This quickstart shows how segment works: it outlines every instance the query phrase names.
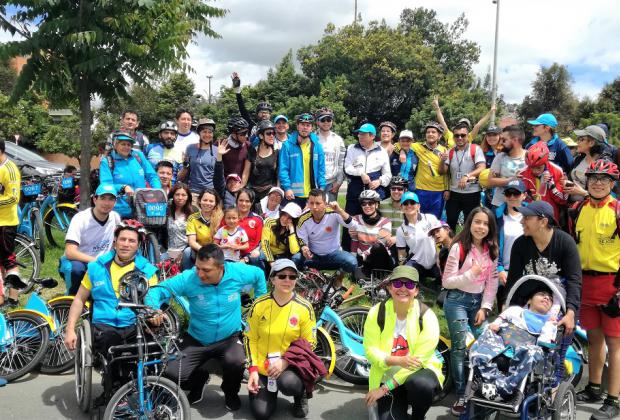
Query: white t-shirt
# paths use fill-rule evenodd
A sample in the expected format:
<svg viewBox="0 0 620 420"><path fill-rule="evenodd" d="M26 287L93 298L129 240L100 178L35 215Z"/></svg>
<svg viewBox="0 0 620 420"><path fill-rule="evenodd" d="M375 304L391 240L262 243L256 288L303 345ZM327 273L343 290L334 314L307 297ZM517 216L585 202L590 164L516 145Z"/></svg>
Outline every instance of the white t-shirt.
<svg viewBox="0 0 620 420"><path fill-rule="evenodd" d="M420 264L426 269L430 269L436 262L436 246L434 238L429 237L428 233L432 226L439 223L436 217L431 214L420 214L419 219L416 224L407 224L403 223L397 230L396 235L396 244L397 248L409 247L409 256L413 255L413 260Z"/></svg>
<svg viewBox="0 0 620 420"><path fill-rule="evenodd" d="M191 144L198 144L200 139L199 135L195 132L190 130L190 132L184 135L179 133L175 142L173 149L173 156L180 156L184 157L186 152L187 147Z"/></svg>
<svg viewBox="0 0 620 420"><path fill-rule="evenodd" d="M518 172L526 167L525 160L525 151L523 151L523 155L520 157L513 158L502 152L497 155L496 156L493 161L490 170L501 178L507 178L515 176ZM505 199L503 192L503 187L496 187L494 193L492 204L498 206L504 203Z"/></svg>
<svg viewBox="0 0 620 420"><path fill-rule="evenodd" d="M241 227L237 227L233 232L229 232L225 226L219 228L214 236L214 240L218 240L220 245L230 244L241 245L249 241L246 231ZM226 260L230 261L234 261L238 262L240 259L240 251L231 249L222 249Z"/></svg>
<svg viewBox="0 0 620 420"><path fill-rule="evenodd" d="M325 159L325 175L326 183L334 182L339 179L343 179L343 169L342 164L346 151L343 138L331 131L327 137L323 137L318 133L319 141L323 148Z"/></svg>
<svg viewBox="0 0 620 420"><path fill-rule="evenodd" d="M103 224L93 217L92 207L88 209L81 211L74 216L71 221L66 235L65 242L72 243L78 245L78 250L90 256L96 257L108 251L112 248L115 228L121 221L120 215L114 211L110 213L107 219Z"/></svg>
<svg viewBox="0 0 620 420"><path fill-rule="evenodd" d="M467 144L464 150L460 151L455 148L453 152L448 152L453 154L453 159L448 158L444 162L449 165L450 177L450 191L465 194L479 192L481 189L479 183L467 183L464 189L459 189L458 184L459 180L465 175L471 172L473 172L477 164L486 162L484 154L479 146L475 145L475 155L474 153L475 163L472 159L470 148L470 144Z"/></svg>
<svg viewBox="0 0 620 420"><path fill-rule="evenodd" d="M504 270L508 271L509 267L511 250L514 242L517 238L523 234L523 227L521 223L523 216L520 212L515 215L506 214L503 216L504 220L503 229L504 233L503 262Z"/></svg>
<svg viewBox="0 0 620 420"><path fill-rule="evenodd" d="M347 224L338 213L328 209L320 221L316 222L308 211L301 216L298 226L297 233L298 237L303 244L307 245L312 253L323 256L342 249L340 243L341 236L340 231L340 225L350 229L358 226L353 218Z"/></svg>

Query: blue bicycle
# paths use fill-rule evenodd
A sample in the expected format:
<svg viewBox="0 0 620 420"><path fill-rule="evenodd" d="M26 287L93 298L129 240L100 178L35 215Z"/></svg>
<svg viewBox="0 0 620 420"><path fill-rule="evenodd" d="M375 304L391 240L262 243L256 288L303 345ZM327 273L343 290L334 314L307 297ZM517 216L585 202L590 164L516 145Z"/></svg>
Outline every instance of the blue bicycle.
<svg viewBox="0 0 620 420"><path fill-rule="evenodd" d="M22 177L21 184L21 204L18 208L19 224L17 230L18 233L32 238L36 248L38 249L40 262L43 263L45 259L45 249L44 226L39 207L39 202L42 198L43 184L42 178L37 176Z"/></svg>
<svg viewBox="0 0 620 420"><path fill-rule="evenodd" d="M60 203L57 198L59 188L69 188L68 182L72 184L76 181L72 178L62 178L59 176L48 176L43 180L45 197L41 203L40 207L46 236L48 241L51 246L58 247L64 246L65 236L72 218L78 211L77 205L70 203Z"/></svg>

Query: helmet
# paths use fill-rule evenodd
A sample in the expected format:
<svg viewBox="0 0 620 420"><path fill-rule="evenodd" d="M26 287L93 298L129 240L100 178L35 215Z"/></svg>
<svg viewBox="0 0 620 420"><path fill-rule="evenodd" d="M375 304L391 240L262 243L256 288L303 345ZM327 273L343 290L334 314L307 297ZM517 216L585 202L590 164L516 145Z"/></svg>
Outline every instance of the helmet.
<svg viewBox="0 0 620 420"><path fill-rule="evenodd" d="M233 133L237 131L240 131L245 129L249 129L249 125L248 123L243 117L239 116L236 116L229 119L227 128L228 128L229 133Z"/></svg>
<svg viewBox="0 0 620 420"><path fill-rule="evenodd" d="M591 175L600 174L606 175L613 179L613 180L618 181L620 177L620 172L616 164L606 159L599 159L592 162L588 168L585 173L586 177Z"/></svg>
<svg viewBox="0 0 620 420"><path fill-rule="evenodd" d="M261 102L259 102L256 107L256 113L260 112L265 110L271 113L273 110L273 109L269 102L263 101Z"/></svg>
<svg viewBox="0 0 620 420"><path fill-rule="evenodd" d="M127 132L123 130L115 130L112 134L112 136L113 142L120 141L129 141L133 144L135 139L132 135Z"/></svg>
<svg viewBox="0 0 620 420"><path fill-rule="evenodd" d="M275 127L273 123L269 120L261 120L257 125L257 134L261 134L262 133L268 129L275 129Z"/></svg>
<svg viewBox="0 0 620 420"><path fill-rule="evenodd" d="M216 127L215 121L213 119L209 118L200 118L197 125L196 132L199 134L203 127L208 127L210 126L214 131Z"/></svg>
<svg viewBox="0 0 620 420"><path fill-rule="evenodd" d="M395 186L409 187L408 186L408 181L404 178L399 175L397 175L392 177L390 183L390 187Z"/></svg>
<svg viewBox="0 0 620 420"><path fill-rule="evenodd" d="M315 116L316 120L319 120L323 117L329 117L333 119L334 117L334 113L331 109L326 107L322 107L315 112Z"/></svg>
<svg viewBox="0 0 620 420"><path fill-rule="evenodd" d="M539 141L528 149L525 160L526 166L533 167L545 165L549 160L549 150L546 143L542 141Z"/></svg>
<svg viewBox="0 0 620 420"><path fill-rule="evenodd" d="M379 193L374 190L365 190L363 191L362 191L359 197L359 201L371 201L380 202L381 200Z"/></svg>
<svg viewBox="0 0 620 420"><path fill-rule="evenodd" d="M296 117L296 123L305 122L313 123L314 121L314 117L309 113L302 113Z"/></svg>
<svg viewBox="0 0 620 420"><path fill-rule="evenodd" d="M379 126L379 129L380 131L383 126L388 127L395 133L397 132L397 128L395 124L393 122L389 121L383 121L385 122L381 122Z"/></svg>
<svg viewBox="0 0 620 420"><path fill-rule="evenodd" d="M120 222L116 227L114 233L114 238L117 238L121 231L126 230L131 230L138 233L139 243L145 240L147 233L144 225L136 220L131 219L127 219Z"/></svg>
<svg viewBox="0 0 620 420"><path fill-rule="evenodd" d="M169 120L164 122L163 122L160 124L158 132L163 132L161 131L168 130L173 131L176 133L178 132L178 128L175 122Z"/></svg>
<svg viewBox="0 0 620 420"><path fill-rule="evenodd" d="M438 122L432 121L430 121L426 123L424 127L424 131L426 131L427 128L434 128L439 131L440 135L444 133L444 129L442 125L441 126Z"/></svg>

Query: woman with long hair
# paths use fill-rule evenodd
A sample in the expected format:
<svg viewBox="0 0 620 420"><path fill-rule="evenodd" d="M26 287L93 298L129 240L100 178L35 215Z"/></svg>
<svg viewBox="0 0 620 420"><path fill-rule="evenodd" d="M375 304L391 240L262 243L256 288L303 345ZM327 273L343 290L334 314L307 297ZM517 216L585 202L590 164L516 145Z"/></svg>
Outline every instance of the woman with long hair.
<svg viewBox="0 0 620 420"><path fill-rule="evenodd" d="M255 201L255 194L250 188L242 188L237 194L236 201L236 205L239 212L239 226L245 230L248 236L249 242L249 249L241 254L242 259L251 264L261 268L265 268L260 256L260 243L263 226L263 219L257 214L252 211Z"/></svg>
<svg viewBox="0 0 620 420"><path fill-rule="evenodd" d="M302 212L301 208L295 203L290 202L281 209L277 218L269 218L265 219L261 239L261 249L264 261L270 264L276 259L285 258L290 258L301 251L298 238L296 232L296 222Z"/></svg>
<svg viewBox="0 0 620 420"><path fill-rule="evenodd" d="M589 126L582 130L575 130L575 135L577 135L577 154L570 170L563 179L565 188L564 191L569 194L569 201L573 202L582 201L588 194L586 184L586 171L592 163L597 160L606 152L605 133L603 129L597 126Z"/></svg>
<svg viewBox="0 0 620 420"><path fill-rule="evenodd" d="M202 246L213 243L213 236L219 227L223 217L223 213L221 199L214 189L208 187L198 195L198 204L200 210L190 215L187 220L186 234L189 246L183 252L182 268L185 270L192 267L194 263L196 253Z"/></svg>
<svg viewBox="0 0 620 420"><path fill-rule="evenodd" d="M191 193L187 185L179 182L171 190L168 197L171 201L168 207L167 227L167 258L177 258L188 245L187 232L186 234L187 220L193 212L191 196Z"/></svg>
<svg viewBox="0 0 620 420"><path fill-rule="evenodd" d="M242 177L242 185L249 185L255 194L255 201L258 203L261 199L267 195L272 187L277 185L278 181L277 173L278 153L274 146L275 136L275 126L270 120L263 120L258 123L257 128L257 134L260 141L256 147L249 147L248 154L244 166Z"/></svg>
<svg viewBox="0 0 620 420"><path fill-rule="evenodd" d="M501 128L493 125L490 125L484 133L483 139L481 143L481 148L484 154L486 164L486 168L490 168L495 157L498 153L502 151L502 143L500 140ZM494 188L488 188L484 190L484 206L491 209L491 204L494 192Z"/></svg>
<svg viewBox="0 0 620 420"><path fill-rule="evenodd" d="M452 341L451 362L451 371L458 397L451 410L454 415L458 416L466 410L465 390L466 380L464 370L464 359L466 347L466 338L468 325L476 335L478 329L485 321L494 303L498 285L497 263L498 259L497 229L494 215L488 208L476 207L467 217L463 229L454 239L448 257L443 275L442 284L448 290L443 307Z"/></svg>

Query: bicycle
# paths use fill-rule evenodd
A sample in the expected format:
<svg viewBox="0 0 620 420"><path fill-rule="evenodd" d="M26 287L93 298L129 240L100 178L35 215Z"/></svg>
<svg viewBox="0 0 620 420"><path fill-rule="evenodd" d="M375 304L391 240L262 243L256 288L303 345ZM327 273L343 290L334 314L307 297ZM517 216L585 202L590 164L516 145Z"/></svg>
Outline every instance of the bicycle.
<svg viewBox="0 0 620 420"><path fill-rule="evenodd" d="M77 205L70 203L59 203L57 199L58 190L61 185L61 176L49 176L43 179L46 196L41 202L40 209L42 216L45 229L45 234L50 245L57 247L64 245L64 240L71 220L78 211Z"/></svg>
<svg viewBox="0 0 620 420"><path fill-rule="evenodd" d="M21 204L18 208L19 226L18 224L17 232L25 235L33 239L36 246L39 251L39 258L42 263L45 259L45 249L44 226L39 207L38 202L42 197L42 179L38 176L30 176L26 177L22 177L21 184Z"/></svg>
<svg viewBox="0 0 620 420"><path fill-rule="evenodd" d="M41 265L39 258L39 254L36 250L36 245L33 239L25 235L17 233L15 240L15 247L14 251L17 265L18 265L20 273L20 277L26 286L22 291L22 293L27 293L31 291L34 286L34 279L39 276ZM8 293L8 286L6 284L4 288L6 296Z"/></svg>

